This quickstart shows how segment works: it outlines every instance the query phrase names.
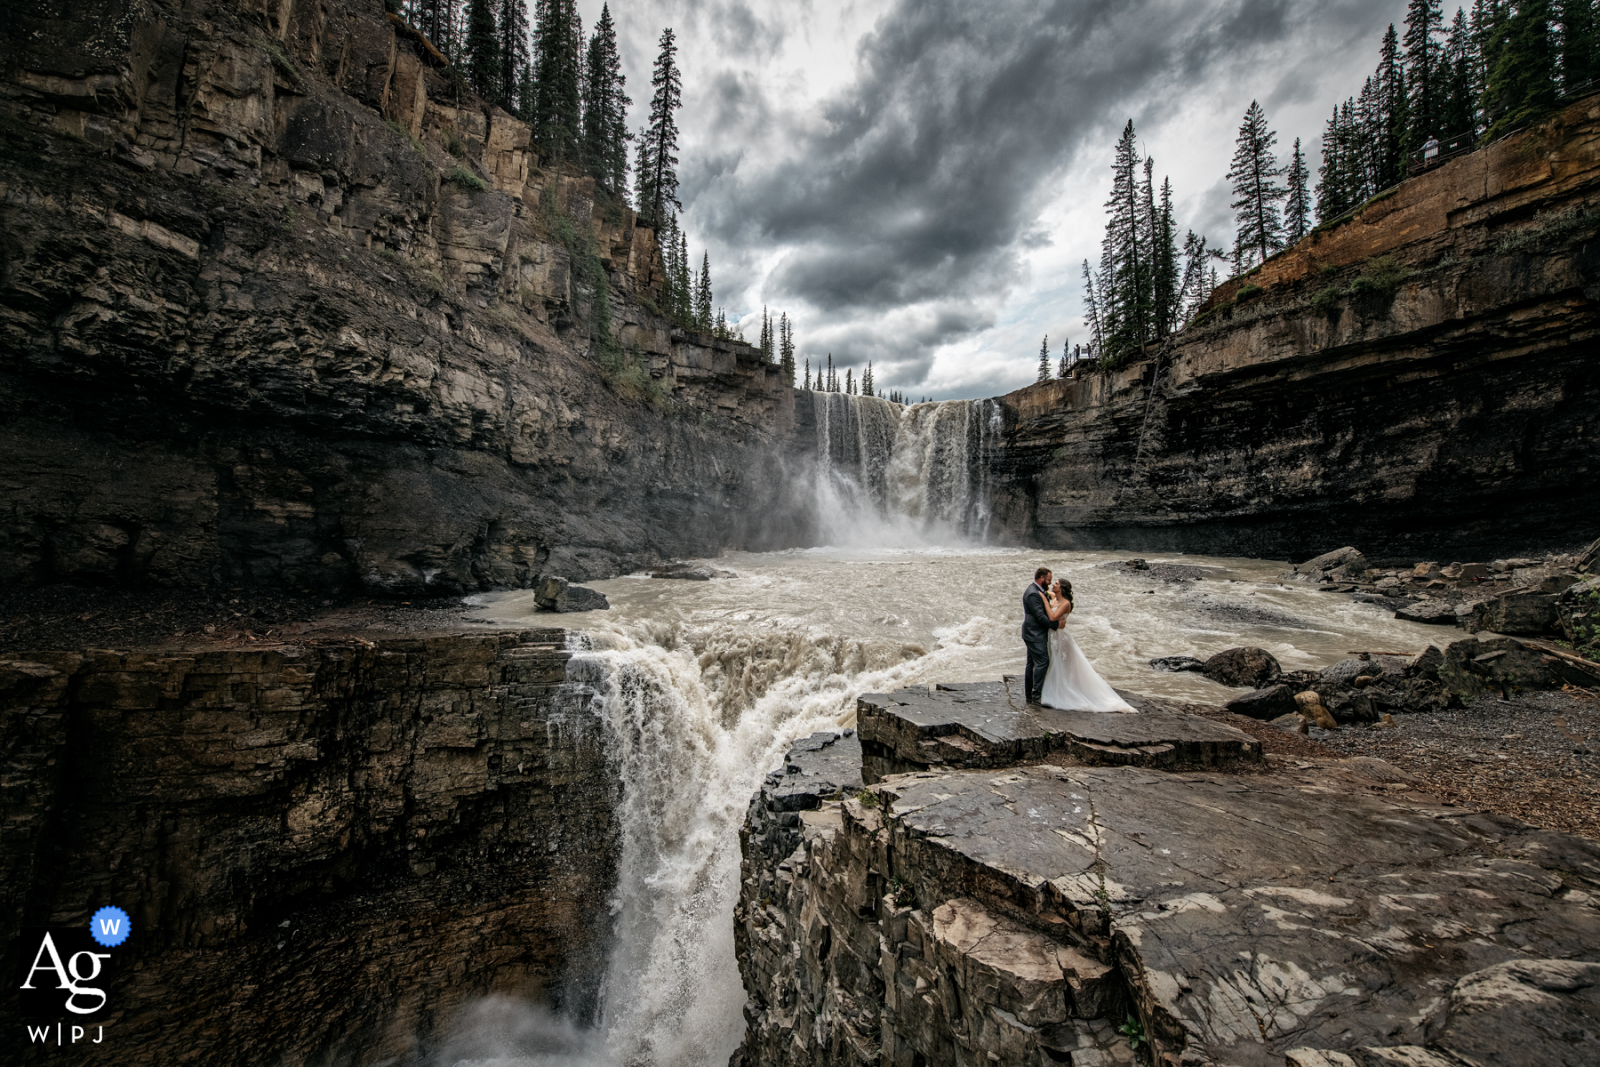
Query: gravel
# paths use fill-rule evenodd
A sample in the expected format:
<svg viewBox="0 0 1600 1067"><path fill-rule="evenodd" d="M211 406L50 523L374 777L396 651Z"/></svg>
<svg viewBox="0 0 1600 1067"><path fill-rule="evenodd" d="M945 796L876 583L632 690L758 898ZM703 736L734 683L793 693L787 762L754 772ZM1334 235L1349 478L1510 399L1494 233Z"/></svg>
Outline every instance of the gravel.
<svg viewBox="0 0 1600 1067"><path fill-rule="evenodd" d="M1378 757L1422 780L1431 794L1455 805L1511 816L1535 825L1600 840L1600 697L1578 690L1525 693L1507 701L1487 697L1459 710L1394 715L1395 727L1353 726L1330 732L1315 731L1323 744L1345 755Z"/></svg>

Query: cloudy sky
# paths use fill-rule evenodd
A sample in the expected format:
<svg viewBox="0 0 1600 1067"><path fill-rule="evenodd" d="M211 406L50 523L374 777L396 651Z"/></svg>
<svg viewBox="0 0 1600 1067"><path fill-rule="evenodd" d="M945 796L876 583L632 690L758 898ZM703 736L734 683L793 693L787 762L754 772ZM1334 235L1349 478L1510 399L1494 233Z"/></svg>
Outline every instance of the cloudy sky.
<svg viewBox="0 0 1600 1067"><path fill-rule="evenodd" d="M792 316L800 357L859 368L872 359L878 385L938 399L997 395L1033 381L1043 335L1058 357L1062 340L1084 341L1081 262L1098 259L1114 142L1130 117L1159 178L1172 179L1179 223L1226 245L1234 232L1224 179L1239 121L1252 98L1262 102L1286 158L1295 136L1303 138L1314 175L1321 128L1333 104L1354 92L1374 66L1383 28L1404 18L1405 0L619 0L613 3L636 128L644 122L658 37L666 25L677 33L684 86L680 198L693 261L709 250L717 302L757 340L761 306ZM598 18L601 0L578 0L587 28Z"/></svg>

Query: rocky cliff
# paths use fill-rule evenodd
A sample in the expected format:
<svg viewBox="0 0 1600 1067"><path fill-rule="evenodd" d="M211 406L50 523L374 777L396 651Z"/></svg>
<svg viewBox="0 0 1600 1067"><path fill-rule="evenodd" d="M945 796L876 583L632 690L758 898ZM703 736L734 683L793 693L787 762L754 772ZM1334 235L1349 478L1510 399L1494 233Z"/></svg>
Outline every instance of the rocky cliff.
<svg viewBox="0 0 1600 1067"><path fill-rule="evenodd" d="M1418 792L1416 780L1378 759L1248 759L1185 761L1147 742L1137 716L1062 713L1007 704L1000 684L862 696L859 736L816 735L795 748L753 801L742 837L744 868L735 930L749 1025L735 1067L1024 1064L1307 1067L1594 1062L1600 1043L1594 1020L1600 1007L1600 850L1594 842L1444 805ZM1170 739L1235 730L1170 708L1159 728ZM873 773L873 751L902 750L918 736L909 773Z"/></svg>
<svg viewBox="0 0 1600 1067"><path fill-rule="evenodd" d="M652 231L590 179L540 160L523 122L462 92L423 40L374 0L263 0L239 5L97 0L77 5L21 4L0 21L7 57L0 93L0 398L0 582L227 583L416 594L528 585L541 572L583 579L664 557L780 543L788 536L778 448L792 416L792 392L749 346L682 333L653 311L661 272ZM607 316L617 347L599 344Z"/></svg>
<svg viewBox="0 0 1600 1067"><path fill-rule="evenodd" d="M583 1018L601 973L609 893L614 882L616 781L583 689L567 685L563 631L528 631L177 653L39 653L0 659L0 749L5 763L6 831L0 842L0 922L13 974L20 928L80 926L102 905L122 906L132 917L133 936L110 963L104 1042L42 1050L49 1062L286 1064L394 1062L426 1049L475 997L497 992L560 1006ZM14 1030L0 1049L0 1063L36 1062ZM15 1020L15 990L2 1003Z"/></svg>
<svg viewBox="0 0 1600 1067"><path fill-rule="evenodd" d="M1600 445L1600 360L1600 95L1575 102L1551 121L1411 179L1217 291L1192 326L1144 358L1006 395L1007 433L996 481L996 509L1015 537L1046 545L1141 547L1300 559L1348 542L1379 556L1490 558L1585 543L1593 537L1592 488Z"/></svg>

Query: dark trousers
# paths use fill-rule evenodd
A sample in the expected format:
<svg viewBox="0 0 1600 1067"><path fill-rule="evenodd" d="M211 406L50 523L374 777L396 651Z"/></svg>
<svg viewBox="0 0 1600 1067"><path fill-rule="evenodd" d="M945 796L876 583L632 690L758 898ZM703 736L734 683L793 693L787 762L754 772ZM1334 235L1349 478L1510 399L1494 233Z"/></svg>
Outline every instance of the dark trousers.
<svg viewBox="0 0 1600 1067"><path fill-rule="evenodd" d="M1025 699L1030 703L1038 703L1049 664L1048 639L1046 635L1042 635L1024 640L1027 653L1024 677Z"/></svg>

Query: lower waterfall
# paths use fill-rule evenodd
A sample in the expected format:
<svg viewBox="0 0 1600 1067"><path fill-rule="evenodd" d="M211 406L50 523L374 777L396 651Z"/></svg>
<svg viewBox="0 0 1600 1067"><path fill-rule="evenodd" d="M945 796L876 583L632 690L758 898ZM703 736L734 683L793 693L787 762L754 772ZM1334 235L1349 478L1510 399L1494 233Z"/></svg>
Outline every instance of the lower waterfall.
<svg viewBox="0 0 1600 1067"><path fill-rule="evenodd" d="M990 524L988 454L998 445L1002 425L1001 406L994 400L946 401L904 406L874 397L828 392L811 392L816 430L816 496L820 542L829 545L905 546L986 541Z"/></svg>

